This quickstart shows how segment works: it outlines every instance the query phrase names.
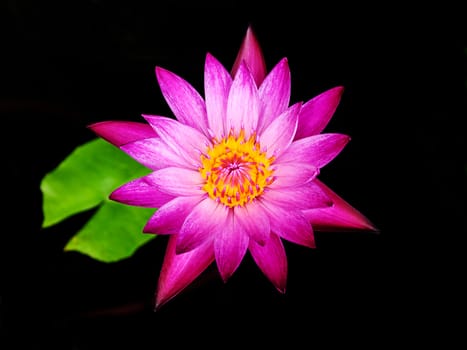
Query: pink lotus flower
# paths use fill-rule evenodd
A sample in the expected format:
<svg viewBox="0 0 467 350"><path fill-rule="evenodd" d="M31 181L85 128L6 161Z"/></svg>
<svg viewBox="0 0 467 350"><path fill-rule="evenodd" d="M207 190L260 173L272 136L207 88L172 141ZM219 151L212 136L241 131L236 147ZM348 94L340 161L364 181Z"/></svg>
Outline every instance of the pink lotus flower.
<svg viewBox="0 0 467 350"><path fill-rule="evenodd" d="M97 123L89 126L95 133L115 145L152 171L149 175L134 180L119 187L110 195L111 199L129 205L158 208L142 230L147 233L170 235L156 293L156 309L181 292L215 260L221 277L226 282L235 271L248 251L259 268L280 292L286 292L287 260L282 239L311 248L315 247L313 230L375 230L374 226L360 213L318 179L320 169L336 157L348 142L349 136L336 133L321 133L337 108L344 88L337 86L304 103L298 102L289 106L291 83L288 61L283 57L268 74L260 45L249 27L230 74L212 54L207 54L204 69L204 99L187 81L167 70L156 66L156 76L163 95L177 120L155 115L142 115L147 123L111 121Z"/></svg>

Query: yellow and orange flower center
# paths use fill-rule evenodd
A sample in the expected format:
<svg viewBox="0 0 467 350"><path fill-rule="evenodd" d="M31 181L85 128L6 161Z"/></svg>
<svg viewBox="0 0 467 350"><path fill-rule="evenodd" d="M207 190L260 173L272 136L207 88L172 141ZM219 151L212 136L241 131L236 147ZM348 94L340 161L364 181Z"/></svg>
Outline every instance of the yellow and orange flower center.
<svg viewBox="0 0 467 350"><path fill-rule="evenodd" d="M256 139L256 134L246 138L243 130L237 137L231 133L218 142L216 141L213 146L208 148L205 154L201 155L201 162L202 166L199 170L205 181L203 188L211 198L231 208L237 206L242 206L250 202L255 198L261 195L266 187L273 182L273 171L270 166L274 160L273 157L268 157L265 152L261 151L259 142Z"/></svg>

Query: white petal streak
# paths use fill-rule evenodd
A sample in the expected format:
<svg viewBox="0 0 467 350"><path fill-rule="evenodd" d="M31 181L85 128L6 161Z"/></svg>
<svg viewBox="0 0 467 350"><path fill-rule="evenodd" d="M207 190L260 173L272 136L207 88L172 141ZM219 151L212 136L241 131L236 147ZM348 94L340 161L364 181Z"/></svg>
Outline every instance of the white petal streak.
<svg viewBox="0 0 467 350"><path fill-rule="evenodd" d="M129 155L143 165L152 170L155 170L170 166L189 166L184 159L175 154L161 139L157 137L152 138L142 139L122 145L120 148Z"/></svg>
<svg viewBox="0 0 467 350"><path fill-rule="evenodd" d="M259 109L259 99L256 85L251 74L245 64L242 62L232 84L228 98L226 119L227 125L227 131L233 130L237 135L241 129L244 129L246 133L246 137L249 137L256 129L258 121Z"/></svg>
<svg viewBox="0 0 467 350"><path fill-rule="evenodd" d="M162 93L164 97L177 119L182 123L190 126L206 134L207 126L206 109L205 102L199 94L187 81L173 73L160 67L156 67L156 74Z"/></svg>
<svg viewBox="0 0 467 350"><path fill-rule="evenodd" d="M260 136L261 147L266 150L269 156L278 156L284 152L291 143L297 130L298 116L301 107L301 103L297 103L288 109L274 120L265 130Z"/></svg>
<svg viewBox="0 0 467 350"><path fill-rule="evenodd" d="M219 227L224 227L227 218L228 210L225 206L216 202L210 198L206 198L200 202L187 217L183 224L177 239L177 253L180 254L194 249L205 242L213 240Z"/></svg>
<svg viewBox="0 0 467 350"><path fill-rule="evenodd" d="M260 119L258 125L258 129L260 133L263 128L268 126L274 119L285 111L289 105L290 100L291 84L290 70L289 68L287 59L283 58L271 71L266 77L260 86L258 91L261 102L261 110Z"/></svg>
<svg viewBox="0 0 467 350"><path fill-rule="evenodd" d="M203 178L199 172L183 168L171 167L158 170L146 176L146 181L161 191L176 196L194 196L206 193L202 190Z"/></svg>
<svg viewBox="0 0 467 350"><path fill-rule="evenodd" d="M313 232L311 225L300 210L287 210L283 208L265 200L261 200L261 203L268 213L271 225L271 231L277 234L282 238L291 242L308 247L314 248L315 244Z"/></svg>
<svg viewBox="0 0 467 350"><path fill-rule="evenodd" d="M263 246L269 237L270 233L270 225L269 221L268 216L262 207L258 204L257 200L252 202L243 207L240 206L235 208L235 217L237 221L243 228L250 238L257 242L259 244Z"/></svg>
<svg viewBox="0 0 467 350"><path fill-rule="evenodd" d="M310 164L300 163L286 163L282 164L275 164L273 169L275 169L273 174L274 178L274 182L268 186L271 188L283 188L300 186L308 182L313 180L319 173L319 169L314 166Z"/></svg>
<svg viewBox="0 0 467 350"><path fill-rule="evenodd" d="M239 266L247 250L249 242L249 237L238 223L232 209L230 209L227 219L223 227L218 227L218 229L214 239L214 249L215 257L220 274L225 283Z"/></svg>
<svg viewBox="0 0 467 350"><path fill-rule="evenodd" d="M209 129L215 137L222 138L228 130L224 130L224 126L226 125L226 113L229 90L232 84L232 79L228 71L224 68L220 62L211 55L209 53L206 58L204 77L205 95L208 123Z"/></svg>
<svg viewBox="0 0 467 350"><path fill-rule="evenodd" d="M210 144L210 141L201 133L197 130L189 126L183 124L175 120L159 116L143 115L143 116L153 128L160 137L174 153L185 159L193 168L198 168L200 163L200 156Z"/></svg>
<svg viewBox="0 0 467 350"><path fill-rule="evenodd" d="M330 207L333 203L330 197L313 181L311 181L301 186L273 189L268 188L262 195L262 198L267 201L275 204L287 209L309 209Z"/></svg>

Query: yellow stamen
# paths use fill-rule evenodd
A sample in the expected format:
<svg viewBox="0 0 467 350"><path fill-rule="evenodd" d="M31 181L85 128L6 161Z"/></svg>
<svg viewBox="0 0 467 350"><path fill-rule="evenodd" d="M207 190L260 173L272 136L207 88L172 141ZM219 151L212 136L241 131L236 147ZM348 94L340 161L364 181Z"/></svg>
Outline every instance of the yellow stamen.
<svg viewBox="0 0 467 350"><path fill-rule="evenodd" d="M201 162L202 166L199 170L202 176L206 181L203 188L213 200L217 200L228 207L242 206L250 202L255 198L261 195L266 187L274 181L272 173L271 165L275 158L271 157L267 157L266 153L261 151L259 142L257 142L255 134L246 139L243 129L237 137L231 133L218 142L214 142L214 146L208 148L205 154L201 155Z"/></svg>

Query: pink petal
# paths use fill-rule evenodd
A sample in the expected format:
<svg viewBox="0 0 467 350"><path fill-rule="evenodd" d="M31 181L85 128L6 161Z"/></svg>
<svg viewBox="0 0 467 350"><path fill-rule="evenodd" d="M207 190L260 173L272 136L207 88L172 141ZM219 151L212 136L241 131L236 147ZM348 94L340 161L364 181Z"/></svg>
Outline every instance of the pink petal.
<svg viewBox="0 0 467 350"><path fill-rule="evenodd" d="M266 75L267 70L266 65L261 48L253 30L249 25L241 46L234 63L231 73L232 76L235 76L243 60L245 62L253 76L257 86L260 86Z"/></svg>
<svg viewBox="0 0 467 350"><path fill-rule="evenodd" d="M291 143L294 137L296 131L299 111L301 107L301 103L296 103L271 122L260 136L261 147L266 150L268 155L277 157L284 152Z"/></svg>
<svg viewBox="0 0 467 350"><path fill-rule="evenodd" d="M147 124L138 122L118 121L105 121L92 124L88 126L92 131L110 143L118 147L127 143L141 139L157 137L157 135L151 127Z"/></svg>
<svg viewBox="0 0 467 350"><path fill-rule="evenodd" d="M272 233L269 239L264 246L262 246L253 241L250 241L249 250L255 262L264 274L281 293L285 293L286 289L288 267L286 254L282 242L278 236Z"/></svg>
<svg viewBox="0 0 467 350"><path fill-rule="evenodd" d="M287 59L283 58L271 71L266 77L260 86L258 91L261 103L261 108L260 119L258 125L258 129L261 133L262 129L270 124L274 119L285 111L289 105L290 100L291 84L290 70L289 68Z"/></svg>
<svg viewBox="0 0 467 350"><path fill-rule="evenodd" d="M193 209L203 198L202 196L195 196L191 197L177 197L160 207L148 221L142 232L148 233L161 234L173 234L179 232L183 223L188 215Z"/></svg>
<svg viewBox="0 0 467 350"><path fill-rule="evenodd" d="M284 163L280 164L274 164L274 172L273 174L274 182L268 186L272 189L295 187L300 186L313 180L319 173L319 169L313 165L304 163Z"/></svg>
<svg viewBox="0 0 467 350"><path fill-rule="evenodd" d="M243 129L246 133L246 137L249 137L256 129L258 121L259 109L259 100L257 92L257 89L252 76L245 64L241 64L238 70L229 92L226 115L226 126L227 131L233 130L237 134Z"/></svg>
<svg viewBox="0 0 467 350"><path fill-rule="evenodd" d="M304 209L330 207L333 204L330 198L313 180L301 186L295 187L272 189L267 188L261 196L265 201L270 202L285 209Z"/></svg>
<svg viewBox="0 0 467 350"><path fill-rule="evenodd" d="M186 162L172 151L159 137L143 139L128 143L119 147L125 152L137 161L152 170L160 169L166 167L175 166L182 167L186 165Z"/></svg>
<svg viewBox="0 0 467 350"><path fill-rule="evenodd" d="M211 241L214 237L214 231L225 224L227 218L228 210L223 204L220 204L210 198L206 198L194 207L192 212L187 217L181 228L180 232L177 236L177 254L183 253L192 250L207 241Z"/></svg>
<svg viewBox="0 0 467 350"><path fill-rule="evenodd" d="M214 254L211 242L200 246L198 248L182 254L175 254L177 236L172 234L169 239L157 286L155 305L156 310L178 294L196 279L214 260Z"/></svg>
<svg viewBox="0 0 467 350"><path fill-rule="evenodd" d="M351 231L360 230L378 232L378 229L363 215L335 193L323 183L317 179L314 180L329 196L333 202L333 206L326 208L312 209L303 211L304 215L310 222L316 231Z"/></svg>
<svg viewBox="0 0 467 350"><path fill-rule="evenodd" d="M210 144L207 138L197 130L189 126L183 124L175 120L158 116L142 115L150 124L161 138L175 154L186 160L191 166L197 169L200 163L200 156Z"/></svg>
<svg viewBox="0 0 467 350"><path fill-rule="evenodd" d="M224 226L220 227L214 240L214 252L219 272L224 282L228 280L238 267L244 256L248 247L249 238L240 225L236 222L232 209L230 211Z"/></svg>
<svg viewBox="0 0 467 350"><path fill-rule="evenodd" d="M207 128L207 123L206 108L204 100L200 95L190 84L180 77L173 73L160 67L156 67L156 76L163 95L178 121L194 128L206 134Z"/></svg>
<svg viewBox="0 0 467 350"><path fill-rule="evenodd" d="M270 233L270 228L269 219L267 214L262 207L257 201L253 201L242 207L241 206L234 208L235 217L238 223L242 226L244 230L249 236L252 239L263 246L269 237Z"/></svg>
<svg viewBox="0 0 467 350"><path fill-rule="evenodd" d="M313 164L316 168L321 168L327 164L338 155L350 140L349 136L341 134L321 134L308 137L293 142L288 148L276 161L277 164L295 163L296 162Z"/></svg>
<svg viewBox="0 0 467 350"><path fill-rule="evenodd" d="M169 201L173 199L173 196L166 193L153 186L151 181L147 180L149 175L131 181L121 186L112 192L109 197L112 200L130 205L153 208L157 208L162 206Z"/></svg>
<svg viewBox="0 0 467 350"><path fill-rule="evenodd" d="M168 167L153 172L145 177L146 181L159 190L173 196L195 196L204 194L206 192L202 188L204 181L200 173L199 172L184 168L172 167Z"/></svg>
<svg viewBox="0 0 467 350"><path fill-rule="evenodd" d="M205 96L208 124L209 128L214 136L221 137L225 136L226 130L223 129L226 124L226 111L229 91L232 83L232 79L230 75L221 63L215 59L212 55L207 54L205 64L204 78Z"/></svg>
<svg viewBox="0 0 467 350"><path fill-rule="evenodd" d="M294 139L299 139L320 133L326 126L336 110L341 98L344 89L341 85L326 91L310 100L304 104L299 117L298 128Z"/></svg>
<svg viewBox="0 0 467 350"><path fill-rule="evenodd" d="M308 221L300 210L291 210L285 209L270 202L266 202L266 200L261 200L261 203L266 210L269 217L271 227L271 231L286 240L297 244L312 248L315 248L315 242L312 227Z"/></svg>

